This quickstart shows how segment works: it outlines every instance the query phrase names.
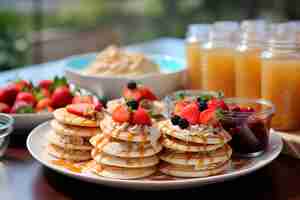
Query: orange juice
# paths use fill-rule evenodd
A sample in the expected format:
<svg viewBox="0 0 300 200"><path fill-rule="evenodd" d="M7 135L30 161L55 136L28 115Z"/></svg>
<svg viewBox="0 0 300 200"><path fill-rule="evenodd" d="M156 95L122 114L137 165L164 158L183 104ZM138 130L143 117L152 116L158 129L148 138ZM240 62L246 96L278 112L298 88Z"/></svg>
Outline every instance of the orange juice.
<svg viewBox="0 0 300 200"><path fill-rule="evenodd" d="M300 70L300 56L299 59L286 60L268 59L270 60L264 59L262 62L262 97L270 100L275 104L276 108L276 113L273 119L272 124L273 127L280 130L300 130Z"/></svg>
<svg viewBox="0 0 300 200"><path fill-rule="evenodd" d="M272 37L268 44L268 49L262 53L262 68L261 81L262 97L272 101L276 107L276 112L272 122L272 127L279 130L288 131L300 130L300 57L300 41L297 40L297 31L290 28L290 25L286 24L278 24L272 31Z"/></svg>
<svg viewBox="0 0 300 200"><path fill-rule="evenodd" d="M195 42L191 42L186 44L186 50L187 62L188 84L188 88L193 89L201 89L201 55L200 42L196 41Z"/></svg>
<svg viewBox="0 0 300 200"><path fill-rule="evenodd" d="M261 52L261 49L248 49L250 50L236 52L235 57L235 70L236 74L235 79L236 77L236 83L235 87L236 95L237 97L254 98L260 98L261 96L261 60L260 56Z"/></svg>
<svg viewBox="0 0 300 200"><path fill-rule="evenodd" d="M188 26L188 29L186 41L186 47L187 69L187 88L192 89L201 89L201 43L206 40L207 40L208 32L210 25L208 24L192 24Z"/></svg>
<svg viewBox="0 0 300 200"><path fill-rule="evenodd" d="M207 49L203 49L202 54L202 81L203 89L206 90L218 91L222 91L226 97L233 97L235 93L235 84L234 53L233 49L229 48L209 48Z"/></svg>

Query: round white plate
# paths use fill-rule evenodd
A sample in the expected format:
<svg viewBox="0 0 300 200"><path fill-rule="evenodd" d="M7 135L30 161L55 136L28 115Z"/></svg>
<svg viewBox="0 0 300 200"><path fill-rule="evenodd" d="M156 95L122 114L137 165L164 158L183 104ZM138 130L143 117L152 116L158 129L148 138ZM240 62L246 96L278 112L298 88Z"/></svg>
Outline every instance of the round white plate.
<svg viewBox="0 0 300 200"><path fill-rule="evenodd" d="M47 167L65 175L85 181L103 185L124 188L145 189L149 190L162 189L167 189L197 187L208 184L226 181L251 173L263 167L275 159L281 152L283 144L280 136L273 134L271 134L269 147L265 153L259 157L245 160L234 161L233 167L223 174L202 178L169 179L159 177L140 180L123 180L107 178L88 173L75 173L61 167L54 165L49 161L55 159L49 156L45 151L45 146L47 142L45 137L51 128L49 122L46 122L34 129L30 134L27 140L27 147L33 157Z"/></svg>

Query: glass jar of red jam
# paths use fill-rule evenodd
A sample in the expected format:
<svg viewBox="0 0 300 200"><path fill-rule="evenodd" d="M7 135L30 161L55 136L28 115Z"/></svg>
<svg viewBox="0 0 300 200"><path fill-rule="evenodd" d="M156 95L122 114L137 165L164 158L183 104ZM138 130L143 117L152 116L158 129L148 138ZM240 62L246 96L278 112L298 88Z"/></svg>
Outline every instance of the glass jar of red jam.
<svg viewBox="0 0 300 200"><path fill-rule="evenodd" d="M267 149L269 141L269 134L271 122L275 109L274 105L269 101L261 99L235 98L227 98L223 100L227 103L229 109L227 111L223 111L223 114L220 121L224 129L230 133L232 137L230 144L235 154L240 156L247 157L253 157L257 156L261 154Z"/></svg>

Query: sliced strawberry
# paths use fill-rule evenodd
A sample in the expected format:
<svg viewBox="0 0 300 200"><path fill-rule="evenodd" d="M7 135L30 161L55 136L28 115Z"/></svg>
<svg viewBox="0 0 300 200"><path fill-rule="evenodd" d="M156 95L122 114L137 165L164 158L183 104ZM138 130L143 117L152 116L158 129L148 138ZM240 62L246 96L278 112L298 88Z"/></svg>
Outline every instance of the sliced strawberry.
<svg viewBox="0 0 300 200"><path fill-rule="evenodd" d="M73 98L72 94L70 90L67 86L62 86L57 88L56 88L53 93L51 97L51 106L54 108L58 108L63 107L71 103Z"/></svg>
<svg viewBox="0 0 300 200"><path fill-rule="evenodd" d="M1 103L0 101L0 113L9 113L10 112L10 108L9 105L8 105L4 103Z"/></svg>
<svg viewBox="0 0 300 200"><path fill-rule="evenodd" d="M176 102L174 110L174 114L177 115L179 115L183 109L183 108L189 104L189 102L187 101L181 100L183 101L180 101Z"/></svg>
<svg viewBox="0 0 300 200"><path fill-rule="evenodd" d="M132 123L134 124L147 125L151 125L151 120L150 116L145 109L144 109L140 107L133 113Z"/></svg>
<svg viewBox="0 0 300 200"><path fill-rule="evenodd" d="M41 80L38 85L39 88L49 89L52 84L53 84L53 80Z"/></svg>
<svg viewBox="0 0 300 200"><path fill-rule="evenodd" d="M76 103L78 104L73 104L67 105L66 110L70 113L80 116L85 117L91 117L95 116L95 109L93 104L83 103Z"/></svg>
<svg viewBox="0 0 300 200"><path fill-rule="evenodd" d="M48 111L52 109L50 109L51 107L51 99L49 98L43 98L45 99L41 99L40 102L39 100L36 106L36 108L37 112Z"/></svg>
<svg viewBox="0 0 300 200"><path fill-rule="evenodd" d="M126 122L130 122L131 118L131 114L126 106L120 105L118 106L117 106L115 110L114 110L112 114L112 118L115 122L124 123Z"/></svg>
<svg viewBox="0 0 300 200"><path fill-rule="evenodd" d="M185 119L191 124L193 125L198 123L198 121L200 113L198 106L196 102L192 102L194 103L191 103L185 106L181 111L179 115L180 116Z"/></svg>
<svg viewBox="0 0 300 200"><path fill-rule="evenodd" d="M82 96L81 96L77 95L79 96L74 96L72 100L73 105L74 104L79 103L86 103L93 104L93 97L88 95Z"/></svg>
<svg viewBox="0 0 300 200"><path fill-rule="evenodd" d="M158 99L156 96L149 88L145 87L140 87L139 89L142 94L142 98L145 99L147 99L153 101Z"/></svg>
<svg viewBox="0 0 300 200"><path fill-rule="evenodd" d="M219 100L219 99L214 98L210 100L209 100L207 104L207 106L210 110L211 107L211 109L215 109L220 108L224 110L228 110L228 107L223 100Z"/></svg>
<svg viewBox="0 0 300 200"><path fill-rule="evenodd" d="M124 88L123 91L123 97L128 100L132 100L139 101L143 98L143 94L142 93L138 88L136 89L132 89Z"/></svg>
<svg viewBox="0 0 300 200"><path fill-rule="evenodd" d="M36 99L32 93L28 92L22 92L18 93L18 94L16 98L16 101L24 101L28 103L28 104L35 105L36 103Z"/></svg>
<svg viewBox="0 0 300 200"><path fill-rule="evenodd" d="M199 119L199 123L205 124L209 124L211 122L215 120L215 109L210 109L212 108L208 109L207 109L200 113Z"/></svg>

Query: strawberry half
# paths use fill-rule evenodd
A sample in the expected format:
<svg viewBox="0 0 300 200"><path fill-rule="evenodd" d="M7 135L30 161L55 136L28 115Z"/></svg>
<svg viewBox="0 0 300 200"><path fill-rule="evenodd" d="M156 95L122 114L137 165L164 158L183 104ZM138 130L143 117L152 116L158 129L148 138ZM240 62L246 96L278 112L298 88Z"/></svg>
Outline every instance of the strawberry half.
<svg viewBox="0 0 300 200"><path fill-rule="evenodd" d="M142 94L142 98L145 99L147 99L153 101L158 99L156 96L149 88L145 87L140 87L139 89Z"/></svg>
<svg viewBox="0 0 300 200"><path fill-rule="evenodd" d="M140 107L133 113L132 123L134 124L147 125L151 125L151 119L149 115L146 110Z"/></svg>
<svg viewBox="0 0 300 200"><path fill-rule="evenodd" d="M116 122L122 123L129 122L130 122L131 118L131 114L126 106L120 105L116 107L112 114L112 119Z"/></svg>
<svg viewBox="0 0 300 200"><path fill-rule="evenodd" d="M211 122L215 120L215 109L210 109L212 108L208 109L207 109L200 113L199 119L199 123L205 124L209 124Z"/></svg>
<svg viewBox="0 0 300 200"><path fill-rule="evenodd" d="M185 106L182 110L179 115L180 116L185 119L191 124L194 125L198 123L198 121L200 113L198 106L196 102L192 102L194 103L191 103Z"/></svg>
<svg viewBox="0 0 300 200"><path fill-rule="evenodd" d="M176 115L180 115L180 114L184 107L185 107L190 103L188 102L183 100L181 101L176 102L174 110L174 114Z"/></svg>
<svg viewBox="0 0 300 200"><path fill-rule="evenodd" d="M129 89L126 87L125 89L124 87L123 94L124 98L128 100L132 100L139 101L143 98L143 94L142 93L138 88L134 89Z"/></svg>
<svg viewBox="0 0 300 200"><path fill-rule="evenodd" d="M80 103L76 104L71 104L66 107L66 110L70 113L80 116L85 117L94 117L95 115L95 109L93 104L83 103Z"/></svg>
<svg viewBox="0 0 300 200"><path fill-rule="evenodd" d="M224 110L228 110L228 107L223 100L220 100L215 98L210 100L209 100L207 104L207 107L210 109L215 109L220 108Z"/></svg>

